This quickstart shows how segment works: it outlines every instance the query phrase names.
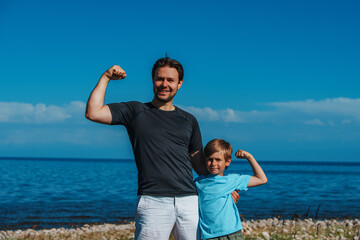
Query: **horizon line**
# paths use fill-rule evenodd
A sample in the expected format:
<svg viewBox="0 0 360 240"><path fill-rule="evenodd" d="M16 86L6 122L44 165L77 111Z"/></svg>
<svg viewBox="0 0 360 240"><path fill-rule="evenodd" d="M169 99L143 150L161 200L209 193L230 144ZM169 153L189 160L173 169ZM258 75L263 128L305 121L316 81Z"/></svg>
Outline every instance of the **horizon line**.
<svg viewBox="0 0 360 240"><path fill-rule="evenodd" d="M0 160L28 160L51 161L103 161L108 162L131 161L135 161L134 158L99 158L77 157L26 157L16 156L14 157L0 156ZM338 166L336 165L356 166L360 166L360 161L328 161L296 160L257 160L261 163L266 165L269 164L273 164L280 163L286 165L294 165L298 164L307 165L331 165ZM247 162L242 159L238 159L234 158L231 163L242 164L247 164Z"/></svg>

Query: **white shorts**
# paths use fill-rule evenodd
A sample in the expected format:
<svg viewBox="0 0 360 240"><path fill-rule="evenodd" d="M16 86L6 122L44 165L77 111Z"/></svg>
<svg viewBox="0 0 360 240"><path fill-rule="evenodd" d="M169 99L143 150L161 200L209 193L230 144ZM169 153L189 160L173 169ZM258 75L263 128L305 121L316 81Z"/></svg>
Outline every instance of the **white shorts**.
<svg viewBox="0 0 360 240"><path fill-rule="evenodd" d="M198 211L198 199L197 195L181 197L159 197L155 196L141 195L138 199L136 218L135 240L168 240L171 232L172 232L176 240L195 240L200 239L200 231L198 227L199 216Z"/></svg>

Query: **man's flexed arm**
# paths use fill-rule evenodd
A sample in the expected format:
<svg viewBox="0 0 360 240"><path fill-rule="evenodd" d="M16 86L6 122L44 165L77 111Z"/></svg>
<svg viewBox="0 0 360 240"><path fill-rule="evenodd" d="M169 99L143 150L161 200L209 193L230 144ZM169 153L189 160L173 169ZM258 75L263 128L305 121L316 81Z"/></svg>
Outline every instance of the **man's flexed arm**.
<svg viewBox="0 0 360 240"><path fill-rule="evenodd" d="M105 124L111 124L112 120L112 116L109 107L106 105L104 105L105 94L107 86L110 80L116 80L123 79L127 76L125 72L119 65L114 65L105 72L103 74L100 79L98 83L92 92L88 100L86 109L86 113L85 115L89 120Z"/></svg>

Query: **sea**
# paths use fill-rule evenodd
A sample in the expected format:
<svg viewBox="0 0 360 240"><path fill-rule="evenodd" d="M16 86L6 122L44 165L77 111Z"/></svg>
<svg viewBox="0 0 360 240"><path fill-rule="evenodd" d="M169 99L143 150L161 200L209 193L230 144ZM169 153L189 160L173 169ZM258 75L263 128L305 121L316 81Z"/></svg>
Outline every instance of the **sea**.
<svg viewBox="0 0 360 240"><path fill-rule="evenodd" d="M135 163L133 159L99 159L23 158L4 158L0 159L0 230L11 229L40 229L58 227L77 227L84 224L117 223L134 220L137 197L137 172ZM360 162L347 162L269 161L259 161L268 178L267 184L249 189L240 193L240 199L237 204L241 216L246 219L264 219L274 217L285 219L304 218L312 218L316 219L333 218L340 219L360 217ZM227 173L252 174L252 170L246 160L236 160L232 161Z"/></svg>

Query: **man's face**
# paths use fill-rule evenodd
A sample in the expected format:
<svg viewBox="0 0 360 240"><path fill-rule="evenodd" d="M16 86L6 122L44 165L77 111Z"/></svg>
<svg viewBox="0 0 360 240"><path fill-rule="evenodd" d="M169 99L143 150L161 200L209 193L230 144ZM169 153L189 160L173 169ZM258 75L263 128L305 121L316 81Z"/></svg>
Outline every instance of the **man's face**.
<svg viewBox="0 0 360 240"><path fill-rule="evenodd" d="M153 81L153 89L155 98L161 102L165 103L168 102L172 101L172 100L176 94L177 90L181 87L183 80L179 81L179 76L177 70L168 66L163 66L165 67L158 68L155 74Z"/></svg>

